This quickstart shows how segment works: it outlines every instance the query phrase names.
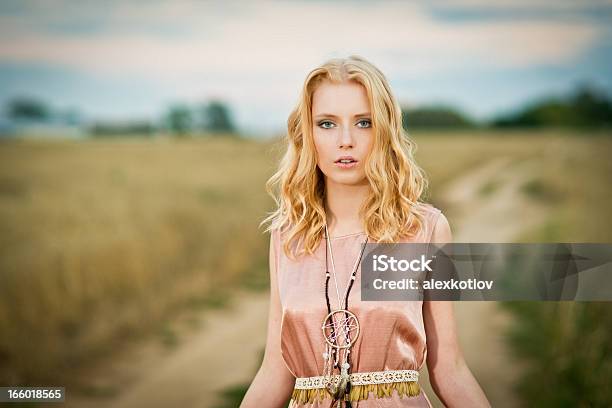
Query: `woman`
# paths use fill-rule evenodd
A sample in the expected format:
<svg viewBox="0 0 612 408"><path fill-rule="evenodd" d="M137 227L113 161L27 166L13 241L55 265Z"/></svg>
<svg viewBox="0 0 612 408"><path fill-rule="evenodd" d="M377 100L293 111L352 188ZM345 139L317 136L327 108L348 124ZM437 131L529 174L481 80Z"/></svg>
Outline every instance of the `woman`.
<svg viewBox="0 0 612 408"><path fill-rule="evenodd" d="M271 299L266 347L263 362L240 407L285 407L290 397L289 407L393 407L432 406L418 382L418 372L426 360L432 387L445 406L489 407L486 397L464 361L457 339L452 304L445 301L361 302L359 266L364 242L452 242L449 223L440 210L421 201L428 182L413 158L414 145L403 131L401 112L384 75L363 57L352 56L346 59L333 59L310 72L304 84L300 101L288 120L287 150L276 173L268 182L268 190L276 200L277 208L264 222L271 221L270 262ZM330 317L336 309L344 315Z"/></svg>

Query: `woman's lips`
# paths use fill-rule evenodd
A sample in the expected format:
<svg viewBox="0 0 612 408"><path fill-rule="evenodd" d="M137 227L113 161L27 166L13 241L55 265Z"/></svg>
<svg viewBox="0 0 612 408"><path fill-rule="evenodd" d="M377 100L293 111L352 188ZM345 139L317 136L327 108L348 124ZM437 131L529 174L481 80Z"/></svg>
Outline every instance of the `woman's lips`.
<svg viewBox="0 0 612 408"><path fill-rule="evenodd" d="M353 161L348 163L343 163L339 161L334 163L334 164L340 168L344 169L348 169L356 166L358 162L357 161Z"/></svg>

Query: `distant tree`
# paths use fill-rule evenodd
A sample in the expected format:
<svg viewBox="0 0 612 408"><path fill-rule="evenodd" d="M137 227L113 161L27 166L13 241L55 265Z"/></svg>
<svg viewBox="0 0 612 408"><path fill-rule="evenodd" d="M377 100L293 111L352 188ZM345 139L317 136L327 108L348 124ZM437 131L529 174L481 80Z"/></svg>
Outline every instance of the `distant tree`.
<svg viewBox="0 0 612 408"><path fill-rule="evenodd" d="M204 119L204 128L206 131L223 133L234 133L236 129L230 112L230 108L223 102L218 100L212 100L203 107L202 111Z"/></svg>
<svg viewBox="0 0 612 408"><path fill-rule="evenodd" d="M517 112L494 119L493 125L497 127L536 127L550 125L554 124L559 125L568 125L575 121L572 117L574 113L570 105L560 99L548 97L539 99Z"/></svg>
<svg viewBox="0 0 612 408"><path fill-rule="evenodd" d="M170 130L172 132L179 135L184 135L192 130L193 124L193 119L192 114L190 110L187 106L183 105L176 105L171 107L167 115L167 126Z"/></svg>
<svg viewBox="0 0 612 408"><path fill-rule="evenodd" d="M571 99L571 104L575 109L577 121L579 125L589 125L593 124L602 125L612 125L612 103L603 91L586 84L577 89Z"/></svg>
<svg viewBox="0 0 612 408"><path fill-rule="evenodd" d="M462 128L474 126L473 121L457 110L451 107L445 106L431 106L427 107L422 107L414 109L402 109L403 124L405 128L433 127L452 128Z"/></svg>
<svg viewBox="0 0 612 408"><path fill-rule="evenodd" d="M499 116L490 123L496 127L532 127L555 126L584 127L612 126L612 104L603 92L587 84L582 84L571 94L564 97L546 97L538 99L515 112Z"/></svg>
<svg viewBox="0 0 612 408"><path fill-rule="evenodd" d="M6 109L8 117L14 120L26 120L41 121L48 120L51 116L50 108L43 102L36 99L24 97L20 97L8 102Z"/></svg>

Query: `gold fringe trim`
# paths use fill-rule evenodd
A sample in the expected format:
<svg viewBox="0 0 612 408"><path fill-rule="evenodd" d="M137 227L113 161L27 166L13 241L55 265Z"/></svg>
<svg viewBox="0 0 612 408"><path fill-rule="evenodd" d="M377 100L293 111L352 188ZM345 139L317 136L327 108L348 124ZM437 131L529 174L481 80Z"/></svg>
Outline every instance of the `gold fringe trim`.
<svg viewBox="0 0 612 408"><path fill-rule="evenodd" d="M411 381L407 382L400 382L373 384L351 385L349 397L351 402L359 401L368 399L370 393L372 392L376 398L387 398L392 396L394 389L402 397L406 396L410 397L419 395L420 391L420 384L416 381ZM317 388L315 389L294 389L291 398L301 404L314 402L333 398L326 388Z"/></svg>

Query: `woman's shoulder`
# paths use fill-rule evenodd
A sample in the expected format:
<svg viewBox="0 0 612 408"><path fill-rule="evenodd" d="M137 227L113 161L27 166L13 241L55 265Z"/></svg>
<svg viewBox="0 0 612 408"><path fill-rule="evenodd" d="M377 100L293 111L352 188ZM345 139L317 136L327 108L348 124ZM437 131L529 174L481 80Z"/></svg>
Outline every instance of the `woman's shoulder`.
<svg viewBox="0 0 612 408"><path fill-rule="evenodd" d="M278 243L282 242L284 237L286 236L288 229L287 225L283 226L271 225L269 230L271 235L273 239L277 240Z"/></svg>
<svg viewBox="0 0 612 408"><path fill-rule="evenodd" d="M443 214L441 210L432 203L420 202L416 207L417 212L422 216L423 223L421 226L420 231L416 240L420 242L428 242L431 240L434 228L437 223L439 219Z"/></svg>
<svg viewBox="0 0 612 408"><path fill-rule="evenodd" d="M270 231L271 239L275 246L280 247L282 246L283 240L284 229L279 227L274 226L270 228Z"/></svg>
<svg viewBox="0 0 612 408"><path fill-rule="evenodd" d="M422 202L420 202L417 206L417 208L422 215L435 219L439 216L442 212L439 208L430 203Z"/></svg>
<svg viewBox="0 0 612 408"><path fill-rule="evenodd" d="M290 235L291 231L291 226L286 224L285 225L279 226L272 225L270 228L270 232L271 238L277 247L282 248L286 241Z"/></svg>
<svg viewBox="0 0 612 408"><path fill-rule="evenodd" d="M425 224L424 233L428 242L452 242L452 233L449 221L446 217L442 210L428 203L423 205L423 209L425 212Z"/></svg>

